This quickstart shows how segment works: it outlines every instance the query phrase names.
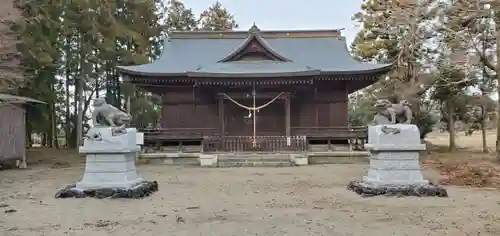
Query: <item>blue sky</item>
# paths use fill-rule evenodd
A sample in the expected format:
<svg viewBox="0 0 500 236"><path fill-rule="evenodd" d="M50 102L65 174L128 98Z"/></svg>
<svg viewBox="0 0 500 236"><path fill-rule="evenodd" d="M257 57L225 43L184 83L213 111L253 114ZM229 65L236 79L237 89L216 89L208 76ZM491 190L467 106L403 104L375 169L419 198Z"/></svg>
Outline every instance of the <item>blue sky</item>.
<svg viewBox="0 0 500 236"><path fill-rule="evenodd" d="M362 0L294 0L219 0L234 16L241 29L249 29L254 21L261 30L280 29L333 29L346 28L342 33L347 39L350 44L354 38L359 28L354 25L358 24L350 19L360 8ZM214 3L217 0L182 0L187 8L192 8L197 15Z"/></svg>

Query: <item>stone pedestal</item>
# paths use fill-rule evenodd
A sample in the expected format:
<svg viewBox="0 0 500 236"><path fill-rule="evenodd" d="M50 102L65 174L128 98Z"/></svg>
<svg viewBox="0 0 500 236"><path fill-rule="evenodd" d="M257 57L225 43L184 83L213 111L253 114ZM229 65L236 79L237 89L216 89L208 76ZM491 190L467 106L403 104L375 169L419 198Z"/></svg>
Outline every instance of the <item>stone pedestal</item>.
<svg viewBox="0 0 500 236"><path fill-rule="evenodd" d="M363 181L352 181L347 188L365 196L384 195L404 195L427 196L447 196L446 191L438 186L430 184L427 180L424 180L420 170L419 153L426 149L425 144L421 144L419 131L416 125L402 124L393 124L389 125L382 125L370 126L368 130L368 143L364 145L366 149L370 151L370 168L367 176L363 177Z"/></svg>
<svg viewBox="0 0 500 236"><path fill-rule="evenodd" d="M141 148L138 144L143 143L138 138L137 132L135 128L128 128L125 133L114 134L111 127L100 127L89 130L89 138L84 141L84 145L79 150L81 153L86 155L86 163L85 172L81 181L73 185L68 186L57 193L55 198L80 197L85 197L89 196L102 198L107 197L121 197L138 198L146 196L159 189L155 180L152 182L141 179L138 175L136 169L136 157Z"/></svg>

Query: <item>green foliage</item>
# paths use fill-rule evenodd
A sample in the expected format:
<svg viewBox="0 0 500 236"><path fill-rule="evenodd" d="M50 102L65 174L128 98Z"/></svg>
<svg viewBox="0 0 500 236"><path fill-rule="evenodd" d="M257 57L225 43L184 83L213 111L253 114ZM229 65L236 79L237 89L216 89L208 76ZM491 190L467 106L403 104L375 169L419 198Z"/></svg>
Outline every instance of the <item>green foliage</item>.
<svg viewBox="0 0 500 236"><path fill-rule="evenodd" d="M29 133L39 133L45 138L44 145L53 146L57 135L62 134L66 136L66 143L72 146L76 144L78 129L87 125L91 99L104 96L109 103L124 110L124 101L130 100L130 108L133 115L133 123L138 127L154 126L159 118L159 105L161 100L158 96L127 83L122 83L122 79L115 67L121 65L132 65L149 63L160 55L164 36L168 30L196 30L201 27L212 30L232 29L237 27L233 17L218 1L208 9L197 19L190 8L186 8L183 3L177 0L171 0L166 3L162 0L140 1L118 0L114 1L88 0L58 1L39 0L15 1L17 9L24 20L6 22L19 37L20 41L16 48L21 55L22 71L27 80L26 86L18 90L19 94L47 102L48 105L29 106L27 110L27 125ZM81 110L83 124L78 124L79 120L77 113ZM17 85L22 83L16 79Z"/></svg>
<svg viewBox="0 0 500 236"><path fill-rule="evenodd" d="M412 123L416 124L419 129L420 133L420 138L423 139L431 132L433 131L433 128L437 122L437 119L431 115L431 113L427 111L421 111L414 116L413 119Z"/></svg>
<svg viewBox="0 0 500 236"><path fill-rule="evenodd" d="M196 17L190 8L186 8L183 3L177 0L169 0L167 8L167 19L166 28L170 31L187 31L196 30L198 27L198 21Z"/></svg>
<svg viewBox="0 0 500 236"><path fill-rule="evenodd" d="M458 99L465 93L465 89L470 86L473 85L473 81L468 79L466 74L465 74L464 70L451 66L445 65L441 65L438 69L437 77L434 83L434 90L432 94L432 98L438 100L442 102L453 103L457 104L463 100Z"/></svg>
<svg viewBox="0 0 500 236"><path fill-rule="evenodd" d="M231 30L239 27L235 20L233 15L225 8L222 5L219 1L217 1L206 10L201 13L199 19L200 25L200 29L205 30L212 30L216 31Z"/></svg>
<svg viewBox="0 0 500 236"><path fill-rule="evenodd" d="M353 109L352 105L351 107L350 105L348 109L349 120L349 124L356 126L362 126L366 125L370 122L370 118L368 117L373 117L373 114L371 113L367 110L357 109Z"/></svg>
<svg viewBox="0 0 500 236"><path fill-rule="evenodd" d="M121 108L125 96L120 90L121 78L115 68L119 65L124 65L148 63L159 54L160 37L163 29L161 24L164 10L161 0L145 1L127 1L123 0L113 1L85 0L63 1L35 0L31 1L18 1L17 6L26 21L11 26L20 36L21 42L18 47L28 80L27 86L19 90L20 94L48 102L47 106L33 106L28 109L27 118L29 132L43 133L48 139L46 145L52 145L51 140L63 129L70 145L74 145L76 140L77 118L76 112L80 106L84 115L83 121L88 120L87 115L92 98L105 95L109 103ZM146 113L140 109L153 110L153 106L148 107L142 99L148 95L131 96L132 104L139 103L143 105L133 106L138 109L140 114Z"/></svg>
<svg viewBox="0 0 500 236"><path fill-rule="evenodd" d="M363 100L359 99L356 99L356 97L352 97L350 100L348 108L349 122L352 125L357 126L361 126L368 125L373 119L375 112L373 108L375 101L376 100L372 99L364 98Z"/></svg>

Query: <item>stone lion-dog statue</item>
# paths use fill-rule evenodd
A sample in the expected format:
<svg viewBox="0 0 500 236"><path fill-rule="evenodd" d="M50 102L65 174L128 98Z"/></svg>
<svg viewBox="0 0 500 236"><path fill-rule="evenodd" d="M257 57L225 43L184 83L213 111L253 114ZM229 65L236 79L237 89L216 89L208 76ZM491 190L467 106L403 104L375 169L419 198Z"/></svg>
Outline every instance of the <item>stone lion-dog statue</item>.
<svg viewBox="0 0 500 236"><path fill-rule="evenodd" d="M380 99L375 102L374 107L376 108L377 112L374 118L373 123L377 125L378 124L392 124L401 123L410 124L412 119L412 112L410 108L410 105L407 100L402 100L396 104L391 103L388 99Z"/></svg>
<svg viewBox="0 0 500 236"><path fill-rule="evenodd" d="M131 115L117 108L110 104L108 104L104 98L98 98L94 100L93 105L94 109L92 113L92 120L94 126L108 126L113 128L112 133L116 135L122 133L126 133L126 126L130 124L131 119Z"/></svg>

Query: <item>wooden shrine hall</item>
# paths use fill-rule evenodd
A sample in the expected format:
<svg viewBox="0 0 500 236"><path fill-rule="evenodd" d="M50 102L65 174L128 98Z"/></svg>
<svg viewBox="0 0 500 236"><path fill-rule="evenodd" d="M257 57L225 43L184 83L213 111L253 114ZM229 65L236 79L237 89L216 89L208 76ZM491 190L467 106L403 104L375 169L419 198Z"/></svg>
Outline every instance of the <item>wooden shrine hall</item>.
<svg viewBox="0 0 500 236"><path fill-rule="evenodd" d="M347 144L354 140L366 140L366 127L351 127L348 122L348 94L371 85L390 70L392 65L361 63L350 56L345 39L338 30L308 30L262 31L255 25L247 31L215 31L171 32L164 45L161 57L152 63L132 66L122 66L118 68L127 81L162 96L162 110L158 128L145 130L145 143L167 145L182 143L201 143L204 152L272 152L305 150L310 143Z"/></svg>

